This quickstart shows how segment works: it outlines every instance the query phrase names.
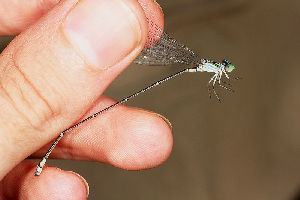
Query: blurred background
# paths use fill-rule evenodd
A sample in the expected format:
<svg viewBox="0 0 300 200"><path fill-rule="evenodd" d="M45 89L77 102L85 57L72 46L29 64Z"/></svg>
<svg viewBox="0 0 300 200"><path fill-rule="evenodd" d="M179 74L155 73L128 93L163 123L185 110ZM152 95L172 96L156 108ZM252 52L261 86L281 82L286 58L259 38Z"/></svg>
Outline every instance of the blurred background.
<svg viewBox="0 0 300 200"><path fill-rule="evenodd" d="M158 0L165 13L165 31L171 36L192 49L202 58L219 61L227 57L237 68L229 74L233 78L238 76L244 79L232 82L233 93L218 87L216 89L222 101L220 104L214 96L209 99L206 84L213 74L209 73L188 73L171 80L137 97L126 104L154 111L163 115L173 124L174 146L170 158L162 165L154 169L142 171L125 171L102 163L50 160L47 164L74 171L82 175L88 181L90 188L90 199L130 199L159 200L166 199L179 200L183 199L224 200L295 200L300 198L300 76L300 1L290 0ZM152 83L178 71L187 66L175 65L163 67L131 65L104 93L116 99L121 99ZM0 41L1 49L5 48L11 37L2 37Z"/></svg>

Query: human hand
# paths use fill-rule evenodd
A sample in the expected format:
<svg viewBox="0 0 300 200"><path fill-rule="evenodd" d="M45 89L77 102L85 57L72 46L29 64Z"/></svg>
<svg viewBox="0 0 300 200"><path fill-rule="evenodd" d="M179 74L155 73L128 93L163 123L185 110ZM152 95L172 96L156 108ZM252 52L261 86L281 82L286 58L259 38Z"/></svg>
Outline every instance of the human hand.
<svg viewBox="0 0 300 200"><path fill-rule="evenodd" d="M60 170L54 167L45 167L40 177L35 177L34 172L37 163L23 160L28 157L35 158L42 157L58 134L76 122L116 102L115 100L101 94L116 77L132 62L142 49L147 37L147 21L143 10L137 0L66 0L62 1L54 0L41 1L37 0L27 1L18 1L0 0L0 8L5 8L0 13L0 35L11 35L20 33L2 53L0 59L0 184L0 199L85 199L88 193L83 178L73 173ZM95 161L107 163L123 169L134 170L151 168L159 165L167 159L171 151L172 145L172 138L170 126L164 118L156 114L136 108L120 105L79 127L65 136L51 154L52 158ZM149 0L140 0L140 4L147 4L145 12L149 9L158 13L152 20L158 24L162 24L162 13L156 4Z"/></svg>

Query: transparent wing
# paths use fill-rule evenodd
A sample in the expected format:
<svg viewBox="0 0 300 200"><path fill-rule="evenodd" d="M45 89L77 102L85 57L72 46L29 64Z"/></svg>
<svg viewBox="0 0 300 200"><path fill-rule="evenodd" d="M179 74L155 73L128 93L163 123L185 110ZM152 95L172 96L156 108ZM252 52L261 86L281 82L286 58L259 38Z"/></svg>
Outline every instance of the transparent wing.
<svg viewBox="0 0 300 200"><path fill-rule="evenodd" d="M150 21L148 21L149 25L153 27L149 28L150 32L148 34L148 39L146 44L144 48L138 57L133 62L137 64L152 65L168 65L177 63L188 64L186 65L192 64L196 64L200 63L200 58L190 49L169 36L158 27L157 25Z"/></svg>

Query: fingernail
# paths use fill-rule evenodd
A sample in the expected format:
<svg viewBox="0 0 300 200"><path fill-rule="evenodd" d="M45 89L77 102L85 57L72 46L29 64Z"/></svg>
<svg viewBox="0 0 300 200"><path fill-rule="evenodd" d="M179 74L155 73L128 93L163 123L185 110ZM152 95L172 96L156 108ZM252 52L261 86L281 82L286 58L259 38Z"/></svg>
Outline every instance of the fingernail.
<svg viewBox="0 0 300 200"><path fill-rule="evenodd" d="M80 175L72 171L68 171L68 172L73 174L77 176L81 179L84 184L86 188L87 196L88 198L89 192L89 186L87 181Z"/></svg>
<svg viewBox="0 0 300 200"><path fill-rule="evenodd" d="M172 124L171 123L167 118L160 114L156 113L155 114L161 118L167 123L171 130L172 130Z"/></svg>
<svg viewBox="0 0 300 200"><path fill-rule="evenodd" d="M120 61L138 46L141 36L141 32L139 22L130 8L121 0L81 0L76 5L69 13L64 24L66 36L88 63L102 69L106 69Z"/></svg>

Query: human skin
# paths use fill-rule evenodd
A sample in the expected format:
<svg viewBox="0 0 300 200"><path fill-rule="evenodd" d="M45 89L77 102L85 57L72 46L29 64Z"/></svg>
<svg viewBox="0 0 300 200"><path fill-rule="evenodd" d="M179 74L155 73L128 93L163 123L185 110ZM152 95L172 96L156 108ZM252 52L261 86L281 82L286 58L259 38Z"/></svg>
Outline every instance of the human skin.
<svg viewBox="0 0 300 200"><path fill-rule="evenodd" d="M54 167L46 166L40 177L35 177L34 173L37 163L24 160L28 158L41 158L59 133L84 118L116 102L116 101L102 94L112 81L132 62L142 49L146 41L148 32L146 16L150 18L159 26L163 27L163 16L158 5L150 0L61 0L44 0L20 1L0 0L0 35L18 35L1 54L0 61L0 199L86 199L88 194L88 187L83 178L72 172L67 172ZM66 135L60 142L51 155L52 158L95 161L109 164L126 170L139 170L155 167L163 163L170 155L173 141L170 124L165 118L157 114L137 108L121 105L84 124ZM148 12L157 13L151 17ZM141 6L145 7L144 11Z"/></svg>

